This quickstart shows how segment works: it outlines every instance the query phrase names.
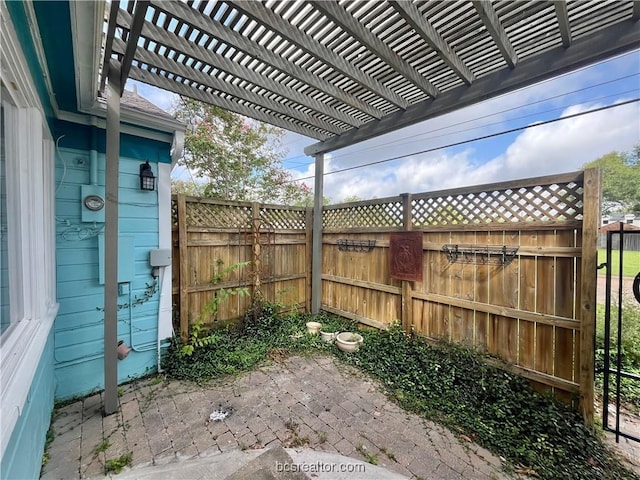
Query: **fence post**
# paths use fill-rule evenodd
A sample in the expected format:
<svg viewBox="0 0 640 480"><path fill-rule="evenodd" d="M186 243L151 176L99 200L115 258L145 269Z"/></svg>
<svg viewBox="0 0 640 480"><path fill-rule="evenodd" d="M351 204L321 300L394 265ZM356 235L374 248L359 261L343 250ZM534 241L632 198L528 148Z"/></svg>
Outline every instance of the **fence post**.
<svg viewBox="0 0 640 480"><path fill-rule="evenodd" d="M305 300L306 311L311 313L311 302L312 280L312 270L313 248L313 207L306 207L305 226L306 255L305 264L306 281Z"/></svg>
<svg viewBox="0 0 640 480"><path fill-rule="evenodd" d="M401 309L402 325L405 332L410 333L412 329L413 321L412 283L410 281L402 280L401 297ZM412 193L405 193L400 195L402 197L403 205L403 227L404 231L412 231Z"/></svg>
<svg viewBox="0 0 640 480"><path fill-rule="evenodd" d="M253 270L252 274L253 280L253 301L262 300L261 283L260 270L261 272L261 255L260 232L261 221L260 218L260 204L256 202L252 202L252 262Z"/></svg>
<svg viewBox="0 0 640 480"><path fill-rule="evenodd" d="M583 209L581 263L581 302L580 309L581 319L580 342L580 375L579 382L581 395L580 400L580 409L585 421L589 425L593 424L594 410L594 370L595 366L594 347L596 314L597 264L597 231L599 223L601 196L601 169L588 169L584 171L583 184Z"/></svg>
<svg viewBox="0 0 640 480"><path fill-rule="evenodd" d="M190 314L189 305L189 266L188 257L186 199L184 195L177 195L177 216L178 234L179 256L179 262L180 268L179 272L180 282L180 332L183 341L187 341L189 333L189 318Z"/></svg>

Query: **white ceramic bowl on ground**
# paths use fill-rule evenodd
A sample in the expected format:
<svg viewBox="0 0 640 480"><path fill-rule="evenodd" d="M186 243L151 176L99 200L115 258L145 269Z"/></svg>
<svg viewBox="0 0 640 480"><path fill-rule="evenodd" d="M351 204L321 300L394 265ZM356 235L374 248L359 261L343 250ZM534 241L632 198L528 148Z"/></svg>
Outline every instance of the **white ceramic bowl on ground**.
<svg viewBox="0 0 640 480"><path fill-rule="evenodd" d="M363 342L363 338L360 334L351 332L342 332L336 336L336 344L340 350L350 353L355 352L359 349L359 347Z"/></svg>
<svg viewBox="0 0 640 480"><path fill-rule="evenodd" d="M339 333L335 332L337 333L331 332L325 332L321 330L320 334L323 340L330 343L334 341Z"/></svg>
<svg viewBox="0 0 640 480"><path fill-rule="evenodd" d="M322 326L322 324L318 322L312 321L306 323L307 330L309 334L315 335L319 332Z"/></svg>

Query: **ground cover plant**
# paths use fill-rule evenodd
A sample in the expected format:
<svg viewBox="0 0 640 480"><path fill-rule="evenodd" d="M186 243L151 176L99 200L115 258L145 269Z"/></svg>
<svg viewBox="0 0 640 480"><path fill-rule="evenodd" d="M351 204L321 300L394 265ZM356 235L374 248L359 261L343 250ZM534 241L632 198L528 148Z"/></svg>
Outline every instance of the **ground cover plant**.
<svg viewBox="0 0 640 480"><path fill-rule="evenodd" d="M640 375L640 305L631 297L623 298L621 340L620 344L621 362L622 370L629 373ZM598 305L596 331L596 385L597 393L602 397L604 377L603 373L605 356L605 326L604 322L605 310L604 305ZM631 412L640 413L640 381L621 377L621 401ZM617 318L617 306L613 305L611 313L610 350L610 368L615 368L617 360L618 329ZM615 398L615 377L611 375L609 387L611 401Z"/></svg>
<svg viewBox="0 0 640 480"><path fill-rule="evenodd" d="M381 380L392 396L406 409L437 421L462 434L504 458L514 467L523 467L535 478L556 479L639 478L621 466L614 455L605 447L597 434L585 426L580 415L549 397L535 392L523 378L486 362L482 355L466 347L448 343L432 344L420 337L408 336L397 326L387 332L371 331L363 332L365 340L357 355L340 355L344 360L360 368Z"/></svg>
<svg viewBox="0 0 640 480"><path fill-rule="evenodd" d="M531 389L525 379L488 363L483 355L468 348L448 343L433 344L422 338L405 334L397 325L387 331L371 330L362 331L364 343L357 354L343 354L333 345L306 333L305 322L311 320L328 322L331 317L324 314L318 317L302 314L280 317L277 306L263 305L253 309L237 327L227 326L209 333L214 340L193 350L190 356L179 355L182 345L177 341L165 361L167 372L174 377L199 381L250 369L267 360L289 354L330 353L378 379L391 397L407 410L442 423L461 435L489 449L506 460L506 464L526 472L533 478L550 479L615 479L640 478L622 466L594 431L585 426L580 415L549 397L541 395ZM353 322L342 319L342 331L355 331Z"/></svg>

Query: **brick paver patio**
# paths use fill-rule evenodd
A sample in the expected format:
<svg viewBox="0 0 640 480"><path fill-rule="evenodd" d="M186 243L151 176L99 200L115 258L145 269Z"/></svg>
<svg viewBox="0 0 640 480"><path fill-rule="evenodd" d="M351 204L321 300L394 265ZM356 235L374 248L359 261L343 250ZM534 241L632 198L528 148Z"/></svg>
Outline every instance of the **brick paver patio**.
<svg viewBox="0 0 640 480"><path fill-rule="evenodd" d="M103 475L106 460L115 458L129 451L133 453L133 468L213 455L235 449L252 449L281 445L287 447L306 447L314 450L341 454L363 461L377 459L378 465L411 478L434 479L491 479L508 477L500 469L500 460L476 444L459 439L445 428L404 411L387 399L379 386L355 369L344 365L329 356L292 357L245 374L200 386L187 382L150 379L134 382L122 388L120 412L104 418L101 413L101 393L70 404L56 411L53 423L55 438L49 449L49 460L43 470L43 479L85 478ZM209 416L215 409L231 412L225 420L209 422Z"/></svg>

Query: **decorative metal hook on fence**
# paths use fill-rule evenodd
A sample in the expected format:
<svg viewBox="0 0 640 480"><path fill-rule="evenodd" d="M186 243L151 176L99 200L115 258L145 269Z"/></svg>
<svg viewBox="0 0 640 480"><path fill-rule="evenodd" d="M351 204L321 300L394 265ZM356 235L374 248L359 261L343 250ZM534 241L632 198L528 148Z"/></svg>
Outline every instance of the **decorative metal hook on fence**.
<svg viewBox="0 0 640 480"><path fill-rule="evenodd" d="M518 251L519 247L495 246L473 246L453 245L447 244L442 247L442 251L446 254L450 263L481 264L506 266L512 262Z"/></svg>
<svg viewBox="0 0 640 480"><path fill-rule="evenodd" d="M368 252L372 251L375 246L376 240L361 240L340 239L337 240L338 250L341 251L364 252Z"/></svg>

